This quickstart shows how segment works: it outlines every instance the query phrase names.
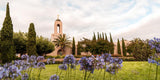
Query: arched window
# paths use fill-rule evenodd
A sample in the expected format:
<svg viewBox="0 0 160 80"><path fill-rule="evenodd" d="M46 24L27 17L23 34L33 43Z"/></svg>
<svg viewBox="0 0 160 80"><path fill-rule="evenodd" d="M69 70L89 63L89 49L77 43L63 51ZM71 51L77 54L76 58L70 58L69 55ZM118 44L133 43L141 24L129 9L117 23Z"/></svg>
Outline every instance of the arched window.
<svg viewBox="0 0 160 80"><path fill-rule="evenodd" d="M60 26L61 25L57 24L57 33L60 33Z"/></svg>

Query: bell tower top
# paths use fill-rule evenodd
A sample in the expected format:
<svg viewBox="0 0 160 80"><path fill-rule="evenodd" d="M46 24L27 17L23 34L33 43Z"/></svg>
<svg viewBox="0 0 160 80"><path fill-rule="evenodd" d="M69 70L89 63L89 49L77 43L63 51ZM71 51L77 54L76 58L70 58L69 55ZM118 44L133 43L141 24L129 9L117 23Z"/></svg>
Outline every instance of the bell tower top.
<svg viewBox="0 0 160 80"><path fill-rule="evenodd" d="M54 34L59 34L63 35L62 26L62 22L59 18L59 15L57 15L57 18L54 25Z"/></svg>
<svg viewBox="0 0 160 80"><path fill-rule="evenodd" d="M56 21L62 21L59 19L59 15L57 15L57 17Z"/></svg>

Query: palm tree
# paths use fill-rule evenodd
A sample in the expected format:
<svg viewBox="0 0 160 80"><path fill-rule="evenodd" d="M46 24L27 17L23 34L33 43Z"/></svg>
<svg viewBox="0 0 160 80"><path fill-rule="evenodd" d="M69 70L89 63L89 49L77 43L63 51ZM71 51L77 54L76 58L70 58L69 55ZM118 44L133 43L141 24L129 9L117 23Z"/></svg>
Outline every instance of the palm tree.
<svg viewBox="0 0 160 80"><path fill-rule="evenodd" d="M64 53L64 49L67 47L70 47L71 42L70 41L68 37L67 38L65 34L61 35L61 34L53 41L56 47L60 47L61 52L62 50L62 55Z"/></svg>

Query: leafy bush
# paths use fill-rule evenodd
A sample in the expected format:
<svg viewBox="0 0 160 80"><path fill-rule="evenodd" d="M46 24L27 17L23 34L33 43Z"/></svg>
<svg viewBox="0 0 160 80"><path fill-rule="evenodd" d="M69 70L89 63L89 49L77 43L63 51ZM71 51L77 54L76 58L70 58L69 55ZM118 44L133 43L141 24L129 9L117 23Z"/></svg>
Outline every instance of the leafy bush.
<svg viewBox="0 0 160 80"><path fill-rule="evenodd" d="M139 38L135 38L137 39L132 40L130 44L127 48L131 48L129 50L130 54L132 52L133 53L133 57L138 61L146 61L148 59L149 55L153 54L154 52L154 50L151 50L149 44L148 46L148 41L146 40L142 40Z"/></svg>

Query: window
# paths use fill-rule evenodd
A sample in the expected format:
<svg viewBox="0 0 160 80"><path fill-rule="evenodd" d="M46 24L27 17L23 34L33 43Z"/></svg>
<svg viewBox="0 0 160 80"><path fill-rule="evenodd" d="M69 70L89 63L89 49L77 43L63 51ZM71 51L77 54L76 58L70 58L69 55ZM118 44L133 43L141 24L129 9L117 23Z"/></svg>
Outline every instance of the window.
<svg viewBox="0 0 160 80"><path fill-rule="evenodd" d="M60 33L60 26L61 25L57 24L57 33Z"/></svg>

